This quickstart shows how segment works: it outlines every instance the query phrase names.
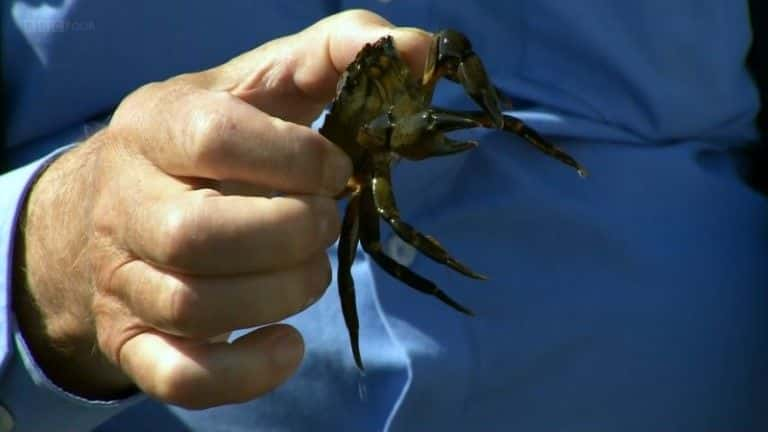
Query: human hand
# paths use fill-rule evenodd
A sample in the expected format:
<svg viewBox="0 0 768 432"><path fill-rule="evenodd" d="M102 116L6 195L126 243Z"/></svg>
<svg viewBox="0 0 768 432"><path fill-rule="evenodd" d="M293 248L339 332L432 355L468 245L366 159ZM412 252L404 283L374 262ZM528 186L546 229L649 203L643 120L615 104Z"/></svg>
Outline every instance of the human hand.
<svg viewBox="0 0 768 432"><path fill-rule="evenodd" d="M266 44L213 69L179 76L140 88L123 100L106 128L53 163L34 186L27 203L17 256L14 310L33 353L50 378L68 390L90 397L113 397L136 387L161 400L195 409L250 400L278 386L297 369L303 354L303 341L295 329L286 325L269 325L229 343L214 337L234 330L273 323L303 310L321 296L330 281L330 267L325 250L338 236L339 220L333 197L342 190L351 172L351 162L340 149L306 126L332 98L338 77L363 44L392 33L408 62L418 71L429 47L429 34L393 27L381 18L368 12L352 11L330 17L299 33Z"/></svg>

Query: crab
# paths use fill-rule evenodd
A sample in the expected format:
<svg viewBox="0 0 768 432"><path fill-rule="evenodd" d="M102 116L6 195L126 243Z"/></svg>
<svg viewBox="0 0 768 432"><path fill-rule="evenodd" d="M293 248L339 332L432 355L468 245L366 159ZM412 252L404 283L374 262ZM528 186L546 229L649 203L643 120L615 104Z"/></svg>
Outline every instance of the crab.
<svg viewBox="0 0 768 432"><path fill-rule="evenodd" d="M470 278L486 279L451 256L435 238L421 233L400 217L392 187L390 168L397 159L419 160L466 151L478 145L476 141L457 141L445 136L445 132L476 127L491 128L512 132L545 153L576 169L582 177L587 173L573 158L548 142L520 119L502 113L500 94L492 84L480 59L474 52L468 39L456 30L442 30L434 34L422 78L417 80L399 55L391 36L385 36L374 43L365 45L339 79L336 96L320 130L321 134L342 148L352 160L354 169L344 194L349 200L343 220L338 247L337 281L342 309L355 363L360 371L364 370L359 344L359 327L354 285L351 270L358 244L386 272L419 292L433 296L460 312L473 316L472 311L455 301L431 281L421 276L384 253L380 239L379 218L388 223L396 235L428 257ZM443 77L462 85L466 92L480 107L481 111L453 111L430 106L437 81Z"/></svg>

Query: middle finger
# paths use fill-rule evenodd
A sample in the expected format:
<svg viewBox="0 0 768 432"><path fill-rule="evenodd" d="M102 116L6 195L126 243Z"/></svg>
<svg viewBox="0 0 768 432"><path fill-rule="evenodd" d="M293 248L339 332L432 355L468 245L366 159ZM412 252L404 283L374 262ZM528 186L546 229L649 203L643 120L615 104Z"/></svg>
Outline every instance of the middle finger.
<svg viewBox="0 0 768 432"><path fill-rule="evenodd" d="M331 198L311 195L270 197L224 196L210 189L187 191L173 200L164 200L137 210L132 221L124 226L124 241L132 255L151 262L160 267L173 269L181 273L200 275L251 273L287 268L304 261L316 252L324 250L332 244L338 235L340 223L335 201Z"/></svg>

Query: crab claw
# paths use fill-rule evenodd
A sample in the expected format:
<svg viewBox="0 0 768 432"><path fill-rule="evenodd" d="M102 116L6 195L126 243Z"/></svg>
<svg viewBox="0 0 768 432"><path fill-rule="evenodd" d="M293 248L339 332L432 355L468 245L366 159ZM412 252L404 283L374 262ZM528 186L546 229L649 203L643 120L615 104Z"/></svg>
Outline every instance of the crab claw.
<svg viewBox="0 0 768 432"><path fill-rule="evenodd" d="M452 154L472 149L479 144L475 141L456 141L445 136L444 132L481 126L483 125L475 119L431 108L424 111L403 117L390 124L389 128L392 129L392 125L396 125L393 137L389 142L390 148L400 156L413 160L420 160L425 158ZM373 128L377 122L377 118L368 125Z"/></svg>
<svg viewBox="0 0 768 432"><path fill-rule="evenodd" d="M492 120L497 128L503 128L504 122L499 97L480 59L473 50L469 41L462 33L452 30L443 30L434 35L423 78L423 84L433 86L439 78L443 76L462 85L466 91Z"/></svg>

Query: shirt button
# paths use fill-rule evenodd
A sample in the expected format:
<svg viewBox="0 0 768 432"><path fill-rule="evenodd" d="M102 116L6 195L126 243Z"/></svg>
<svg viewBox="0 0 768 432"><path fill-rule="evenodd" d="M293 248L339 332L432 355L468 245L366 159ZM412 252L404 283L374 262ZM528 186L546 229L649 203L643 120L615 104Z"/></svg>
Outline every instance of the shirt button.
<svg viewBox="0 0 768 432"><path fill-rule="evenodd" d="M393 259L402 265L409 266L413 263L416 257L417 253L415 248L405 242L397 236L393 236L387 241L386 250L387 254Z"/></svg>
<svg viewBox="0 0 768 432"><path fill-rule="evenodd" d="M0 432L9 432L13 430L14 426L14 420L10 413L4 406L0 404Z"/></svg>

